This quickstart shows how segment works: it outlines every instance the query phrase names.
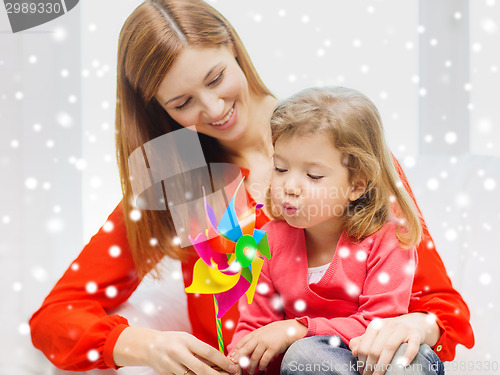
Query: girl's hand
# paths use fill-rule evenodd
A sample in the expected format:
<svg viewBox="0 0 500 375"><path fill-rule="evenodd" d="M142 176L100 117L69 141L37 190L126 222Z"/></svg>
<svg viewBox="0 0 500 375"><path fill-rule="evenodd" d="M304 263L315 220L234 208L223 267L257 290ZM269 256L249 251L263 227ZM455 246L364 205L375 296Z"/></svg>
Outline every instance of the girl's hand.
<svg viewBox="0 0 500 375"><path fill-rule="evenodd" d="M158 374L165 375L169 374L184 375L189 370L189 375L196 374L204 375L239 374L239 369L235 364L216 349L185 332L162 331L133 327L128 327L120 335L114 347L113 358L117 366L148 366L154 369Z"/></svg>
<svg viewBox="0 0 500 375"><path fill-rule="evenodd" d="M239 364L241 357L249 357L249 363L247 368L248 374L253 374L258 366L260 371L264 370L275 356L286 351L290 345L305 335L307 331L307 327L293 319L273 322L250 333L241 339L229 355L230 359Z"/></svg>
<svg viewBox="0 0 500 375"><path fill-rule="evenodd" d="M420 345L425 343L431 346L435 345L439 339L440 335L440 329L435 320L432 314L418 313L410 313L398 317L382 319L375 319L369 324L365 333L358 337L351 339L349 346L354 356L360 361L364 363L364 367L357 370L363 375L370 375L376 371L377 375L383 375L397 350L402 343L409 343L401 361L402 366L410 364L418 353Z"/></svg>

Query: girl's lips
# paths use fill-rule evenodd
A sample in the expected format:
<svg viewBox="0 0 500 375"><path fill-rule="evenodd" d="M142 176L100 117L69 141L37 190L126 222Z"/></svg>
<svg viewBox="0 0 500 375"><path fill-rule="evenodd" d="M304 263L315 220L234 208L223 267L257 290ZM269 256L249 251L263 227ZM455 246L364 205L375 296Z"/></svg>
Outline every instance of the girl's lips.
<svg viewBox="0 0 500 375"><path fill-rule="evenodd" d="M233 106L225 116L223 120L217 122L220 122L224 120L227 116L230 116L228 120L224 123L220 125L216 125L213 123L208 124L213 128L219 130L225 130L231 127L236 121L237 115L237 111L236 106L234 103Z"/></svg>
<svg viewBox="0 0 500 375"><path fill-rule="evenodd" d="M286 215L293 215L299 210L296 207L288 203L284 203L283 206L283 210Z"/></svg>

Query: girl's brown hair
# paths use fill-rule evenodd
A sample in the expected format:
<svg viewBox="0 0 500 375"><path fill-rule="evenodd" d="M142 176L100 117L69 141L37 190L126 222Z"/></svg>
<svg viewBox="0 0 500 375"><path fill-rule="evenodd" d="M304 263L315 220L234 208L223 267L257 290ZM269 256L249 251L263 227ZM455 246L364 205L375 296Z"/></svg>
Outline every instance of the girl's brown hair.
<svg viewBox="0 0 500 375"><path fill-rule="evenodd" d="M421 230L421 221L417 210L411 198L404 188L394 167L391 154L385 140L381 118L375 105L364 95L357 91L341 87L307 89L282 102L275 110L271 118L273 146L280 139L297 135L308 135L321 132L332 138L333 144L342 154L343 163L348 169L351 181L355 187L361 180L366 187L363 195L355 201L348 203L352 205L346 211L344 228L347 234L356 241L362 240L383 227L391 216L391 203L397 203L395 210L404 220L404 225L398 224L397 236L400 242L406 249L420 242ZM270 199L267 200L269 212L273 212Z"/></svg>
<svg viewBox="0 0 500 375"><path fill-rule="evenodd" d="M143 210L140 221L129 220L129 214L135 207L131 185L128 158L132 152L154 138L181 128L166 112L156 100L154 96L164 77L185 47L226 47L234 49L237 61L247 79L250 91L257 95L272 95L259 77L239 37L231 25L220 13L203 1L199 0L148 0L135 9L124 24L119 37L117 75L116 135L117 157L123 194L122 204L126 223L128 239L139 276L141 277L154 268L165 255L175 258L181 258L184 252L172 241L176 235L170 213L166 211L155 211ZM224 151L214 138L199 134L200 140L207 162L224 161ZM158 239L157 245L149 245L152 238ZM164 160L165 163L175 163L175 160Z"/></svg>

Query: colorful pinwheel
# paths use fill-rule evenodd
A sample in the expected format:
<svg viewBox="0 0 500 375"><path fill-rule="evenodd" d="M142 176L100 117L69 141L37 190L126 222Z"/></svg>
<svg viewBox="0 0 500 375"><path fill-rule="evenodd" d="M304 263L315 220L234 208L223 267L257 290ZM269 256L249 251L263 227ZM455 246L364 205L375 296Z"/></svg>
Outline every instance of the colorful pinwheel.
<svg viewBox="0 0 500 375"><path fill-rule="evenodd" d="M195 264L193 271L193 280L191 285L184 290L188 293L213 294L216 312L219 348L223 353L222 335L220 323L220 318L246 293L248 304L252 302L260 272L264 262L264 257L268 259L271 257L266 232L255 228L256 210L260 209L262 204L248 210L245 215L238 217L235 208L235 198L242 184L242 180L217 226L214 210L208 205L204 193L204 200L208 224L208 228L205 233L201 233L194 239L190 236L189 238L200 258Z"/></svg>

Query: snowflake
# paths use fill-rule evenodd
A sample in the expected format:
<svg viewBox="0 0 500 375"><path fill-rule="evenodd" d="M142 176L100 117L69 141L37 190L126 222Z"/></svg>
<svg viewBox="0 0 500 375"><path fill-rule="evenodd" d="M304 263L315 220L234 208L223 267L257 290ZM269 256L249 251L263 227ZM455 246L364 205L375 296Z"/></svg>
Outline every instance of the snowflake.
<svg viewBox="0 0 500 375"><path fill-rule="evenodd" d="M104 232L111 232L114 228L114 223L111 221L109 220L105 222L102 228Z"/></svg>
<svg viewBox="0 0 500 375"><path fill-rule="evenodd" d="M494 179L492 178L487 178L484 182L484 188L489 191L491 191L495 189L496 185L496 183Z"/></svg>
<svg viewBox="0 0 500 375"><path fill-rule="evenodd" d="M99 354L97 350L93 349L87 353L87 357L89 361L94 362L98 360L99 356Z"/></svg>
<svg viewBox="0 0 500 375"><path fill-rule="evenodd" d="M118 293L117 288L113 286L110 286L106 288L105 293L108 298L112 298L116 297Z"/></svg>
<svg viewBox="0 0 500 375"><path fill-rule="evenodd" d="M341 258L345 258L349 257L350 253L350 252L349 248L345 247L341 247L339 250L339 253L338 253Z"/></svg>
<svg viewBox="0 0 500 375"><path fill-rule="evenodd" d="M365 251L361 250L360 250L356 252L356 259L361 262L366 260L367 256L367 253Z"/></svg>
<svg viewBox="0 0 500 375"><path fill-rule="evenodd" d="M387 284L389 282L390 278L389 274L385 272L381 272L381 274L380 272L377 278L378 280L381 284Z"/></svg>
<svg viewBox="0 0 500 375"><path fill-rule="evenodd" d="M140 211L137 209L133 209L130 213L129 215L131 220L136 222L140 220L142 215Z"/></svg>
<svg viewBox="0 0 500 375"><path fill-rule="evenodd" d="M244 356L239 359L239 365L243 368L247 368L249 366L250 360L247 356Z"/></svg>
<svg viewBox="0 0 500 375"><path fill-rule="evenodd" d="M300 299L294 303L294 307L296 311L301 312L303 312L306 308L306 302Z"/></svg>
<svg viewBox="0 0 500 375"><path fill-rule="evenodd" d="M333 347L340 347L341 343L341 339L337 336L334 335L330 337L328 341L329 345Z"/></svg>
<svg viewBox="0 0 500 375"><path fill-rule="evenodd" d="M38 185L38 181L33 177L31 177L26 179L25 184L26 188L30 190L34 190L37 186Z"/></svg>
<svg viewBox="0 0 500 375"><path fill-rule="evenodd" d="M256 289L258 293L262 295L266 295L269 291L269 287L267 283L261 282L259 284L258 282Z"/></svg>
<svg viewBox="0 0 500 375"><path fill-rule="evenodd" d="M93 294L97 291L98 287L97 285L94 281L90 281L86 284L85 288L88 294Z"/></svg>
<svg viewBox="0 0 500 375"><path fill-rule="evenodd" d="M492 280L492 276L488 273L482 273L479 278L479 280L482 285L486 285L490 284Z"/></svg>

